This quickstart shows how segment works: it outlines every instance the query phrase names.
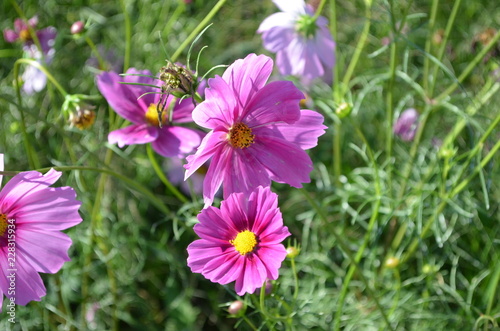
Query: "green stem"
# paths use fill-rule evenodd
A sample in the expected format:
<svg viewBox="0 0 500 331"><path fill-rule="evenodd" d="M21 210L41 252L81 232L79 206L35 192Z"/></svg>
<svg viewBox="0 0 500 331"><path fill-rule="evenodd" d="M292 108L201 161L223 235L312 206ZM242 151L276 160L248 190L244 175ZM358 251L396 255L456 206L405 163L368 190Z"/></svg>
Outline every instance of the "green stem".
<svg viewBox="0 0 500 331"><path fill-rule="evenodd" d="M331 233L335 239L337 243L340 248L348 258L350 262L354 267L357 274L365 286L367 291L371 297L380 313L386 325L389 330L394 330L389 321L386 314L384 309L377 298L375 291L371 287L368 281L360 270L359 264L357 263L355 258L349 249L348 245L345 243L344 239L341 235L337 233L335 229L332 229ZM306 190L302 188L303 189L299 189L303 195L316 212L321 219L324 224L328 224L329 223L326 216L321 208L317 205L316 201L312 198Z"/></svg>
<svg viewBox="0 0 500 331"><path fill-rule="evenodd" d="M172 193L182 202L187 204L188 200L181 192L179 192L175 186L173 186L164 174L156 160L155 157L154 153L149 143L147 146L147 153L151 163L158 177L164 184L169 190Z"/></svg>
<svg viewBox="0 0 500 331"><path fill-rule="evenodd" d="M92 40L91 41L90 37L86 36L85 39L92 51L96 56L97 60L98 60L99 68L104 71L108 70L108 67L106 63L102 57L96 46Z"/></svg>
<svg viewBox="0 0 500 331"><path fill-rule="evenodd" d="M433 36L436 20L438 5L440 0L433 0L432 3L430 16L429 21L428 29L428 33L425 45L425 54L430 55L432 43ZM425 56L424 60L423 79L423 87L429 96L430 94L428 91L429 76L430 58L429 56ZM435 79L435 76L432 78Z"/></svg>
<svg viewBox="0 0 500 331"><path fill-rule="evenodd" d="M313 20L316 21L319 16L320 16L323 9L327 1L328 0L321 0L321 1L313 17Z"/></svg>
<svg viewBox="0 0 500 331"><path fill-rule="evenodd" d="M333 165L334 181L337 186L340 186L341 166L342 163L341 158L341 142L342 126L339 118L339 121L335 121L334 125L333 140L333 148L332 152L333 156ZM341 103L342 99L340 89L339 79L340 75L340 69L338 64L334 66L333 71L334 82L332 90L332 96L334 101L337 105ZM331 20L330 29L334 40L337 40L337 21L336 4L336 0L331 0L330 4L331 14ZM337 58L337 48L335 48L335 58Z"/></svg>
<svg viewBox="0 0 500 331"><path fill-rule="evenodd" d="M182 52L196 37L215 15L222 7L227 0L219 0L217 3L207 15L184 41L175 52L172 57L171 62L175 62Z"/></svg>
<svg viewBox="0 0 500 331"><path fill-rule="evenodd" d="M378 217L381 204L381 184L378 172L378 167L373 155L373 154L363 133L357 127L356 131L367 148L367 153L373 166L375 184L375 194L377 198L373 207L373 210L363 242L355 257L356 264L360 264L359 263L369 242ZM349 286L351 280L357 267L352 263L344 279L339 299L335 316L334 325L335 330L340 330L340 321L342 314L343 307Z"/></svg>
<svg viewBox="0 0 500 331"><path fill-rule="evenodd" d="M127 10L125 0L120 0L120 5L121 5L124 17L125 29L125 49L124 62L123 67L125 72L129 67L130 63L131 51L132 27L130 17Z"/></svg>
<svg viewBox="0 0 500 331"><path fill-rule="evenodd" d="M371 1L366 4L365 14L366 20L362 32L359 39L354 53L342 81L341 92L341 96L344 96L348 89L348 85L350 81L355 69L360 57L368 36L371 24Z"/></svg>
<svg viewBox="0 0 500 331"><path fill-rule="evenodd" d="M294 278L294 293L293 295L294 301L295 303L298 297L298 293L299 285L297 271L296 272L295 258L293 257L291 257L291 265L292 271Z"/></svg>
<svg viewBox="0 0 500 331"><path fill-rule="evenodd" d="M441 62L445 52L449 36L452 29L455 25L455 21L459 8L461 4L461 0L456 0L453 7L446 26L442 42L438 52L437 59L438 62ZM437 77L439 66L435 62L433 71L431 87L428 93L429 98L431 98L434 92L435 86L437 81ZM429 41L432 38L428 38ZM428 58L426 56L426 61ZM424 77L427 78L429 77Z"/></svg>
<svg viewBox="0 0 500 331"><path fill-rule="evenodd" d="M36 60L23 58L24 59L19 59L15 62L14 67L14 77L17 82L19 78L19 67L21 64L25 64L30 65L36 68L41 71L46 75L48 79L58 90L62 95L65 98L68 94L64 89L58 82L50 73L46 68L37 61Z"/></svg>

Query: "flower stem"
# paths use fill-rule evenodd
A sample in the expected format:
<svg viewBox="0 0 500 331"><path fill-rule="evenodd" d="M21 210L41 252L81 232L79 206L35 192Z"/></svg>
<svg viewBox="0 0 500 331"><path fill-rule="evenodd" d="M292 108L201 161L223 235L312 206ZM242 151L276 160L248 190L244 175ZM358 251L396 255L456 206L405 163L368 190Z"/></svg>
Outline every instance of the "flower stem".
<svg viewBox="0 0 500 331"><path fill-rule="evenodd" d="M430 60L430 56L431 49L434 30L436 19L439 0L433 0L432 3L430 16L429 21L428 29L428 33L425 45L425 54L427 55L424 59L423 80L422 84L424 89L427 93L427 95L430 95L428 88L429 81L430 79L429 74ZM435 80L435 74L433 77Z"/></svg>
<svg viewBox="0 0 500 331"><path fill-rule="evenodd" d="M184 41L175 52L172 56L171 61L174 63L183 51L196 37L222 7L227 0L219 0L217 3L207 15Z"/></svg>
<svg viewBox="0 0 500 331"><path fill-rule="evenodd" d="M123 67L125 72L129 67L130 63L131 51L132 27L130 17L127 10L125 0L120 0L120 5L121 5L124 17L125 29L125 47L124 62Z"/></svg>
<svg viewBox="0 0 500 331"><path fill-rule="evenodd" d="M337 244L347 257L350 261L350 263L354 266L354 270L357 274L365 286L366 289L369 294L377 307L383 319L386 324L388 330L395 330L390 323L384 309L380 303L377 297L375 292L370 285L370 284L361 271L362 270L350 250L344 239L341 235L337 233L335 229L332 229L331 233L335 239ZM304 188L299 189L303 195L316 212L324 224L327 224L328 222L327 218L322 209L318 206L316 202Z"/></svg>
<svg viewBox="0 0 500 331"><path fill-rule="evenodd" d="M108 68L107 64L102 57L96 46L92 40L91 41L90 37L86 36L85 39L91 50L95 55L98 61L99 67L100 69L104 71L108 70Z"/></svg>
<svg viewBox="0 0 500 331"><path fill-rule="evenodd" d="M147 153L151 163L158 177L164 184L169 190L172 193L182 202L187 204L188 200L182 193L178 191L176 187L172 185L168 179L167 179L156 160L155 157L154 153L150 145L149 143L147 146Z"/></svg>

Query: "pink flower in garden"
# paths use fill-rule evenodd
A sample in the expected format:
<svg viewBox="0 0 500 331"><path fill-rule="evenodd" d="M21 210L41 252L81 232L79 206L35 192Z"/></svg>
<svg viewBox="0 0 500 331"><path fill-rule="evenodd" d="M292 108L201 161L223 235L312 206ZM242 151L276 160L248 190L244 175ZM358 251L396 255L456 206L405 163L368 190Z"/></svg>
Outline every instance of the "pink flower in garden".
<svg viewBox="0 0 500 331"><path fill-rule="evenodd" d="M186 154L191 152L199 145L204 133L200 131L185 127L170 125L174 123L184 123L193 121L191 115L194 106L190 97L176 102L174 96L168 95L163 118L162 126L160 129L157 109L157 105L160 98L159 89L147 86L122 84L119 82L137 83L161 86L162 82L151 78L138 76L129 76L121 77L115 72L103 72L97 78L97 86L110 105L119 115L133 123L133 124L125 128L113 131L107 136L110 144L118 143L119 148L126 145L151 143L154 150L161 155L167 157L182 157ZM127 74L153 75L148 70L140 71L132 68L127 71ZM168 123L169 110L171 102L175 102L173 109L172 123ZM138 98L146 92L157 92L154 94L148 94Z"/></svg>
<svg viewBox="0 0 500 331"><path fill-rule="evenodd" d="M304 150L316 146L318 137L324 133L323 116L312 110L300 110L299 103L305 96L289 81L276 81L265 85L273 69L273 61L268 56L251 54L245 58L235 61L224 73L222 77L218 76L209 80L209 88L205 90L206 98L193 112L193 119L199 125L211 130L204 138L196 153L187 157L186 172L186 179L211 157L211 162L204 183L204 194L205 206L211 205L215 193L223 182L223 194L225 198L234 192L248 193L260 185L265 187L270 185L272 180L298 187L310 180L309 174L313 167L311 159Z"/></svg>
<svg viewBox="0 0 500 331"><path fill-rule="evenodd" d="M263 286L266 279L274 280L278 278L278 271L287 254L285 247L280 243L290 235L287 227L283 225L282 216L278 206L277 195L271 192L269 188L259 187L248 196L241 193L234 193L221 203L220 209L212 207L203 210L198 216L199 224L194 225L194 231L202 238L190 244L187 249L189 256L187 262L193 272L200 273L209 280L222 284L227 284L236 280L235 289L237 294L252 293L258 288Z"/></svg>
<svg viewBox="0 0 500 331"><path fill-rule="evenodd" d="M393 132L397 135L404 141L413 141L416 131L418 127L418 123L419 113L415 109L411 108L402 112L400 116L397 120L393 127Z"/></svg>
<svg viewBox="0 0 500 331"><path fill-rule="evenodd" d="M21 41L23 44L23 49L26 56L35 60L43 65L48 65L51 63L55 53L54 45L57 32L54 27L48 27L40 30L36 30L38 20L36 16L26 22L21 19L16 19L14 23L14 30L6 29L3 31L5 40L10 43ZM32 94L40 91L46 86L47 78L43 72L32 66L27 66L22 76L23 82L23 91L28 94ZM37 46L32 35L29 28L33 29L41 46L41 51Z"/></svg>
<svg viewBox="0 0 500 331"><path fill-rule="evenodd" d="M0 298L3 302L4 294L8 299L7 310L11 311L14 304L25 305L31 301L38 301L47 293L39 272L56 273L69 258L67 252L72 243L71 239L65 234L60 231L76 225L82 221L78 211L81 204L76 198L74 190L70 187L50 187L61 176L60 172L52 169L44 175L36 171L22 172L13 177L0 192ZM0 153L0 171L3 171L3 155Z"/></svg>
<svg viewBox="0 0 500 331"><path fill-rule="evenodd" d="M267 50L276 54L276 62L281 74L286 75L294 75L302 77L306 84L318 77L322 77L326 80L331 80L332 70L335 63L335 44L328 27L328 22L325 17L319 16L314 20L314 11L312 7L306 5L304 0L272 0L281 11L270 16L261 23L257 32L262 34L263 44Z"/></svg>

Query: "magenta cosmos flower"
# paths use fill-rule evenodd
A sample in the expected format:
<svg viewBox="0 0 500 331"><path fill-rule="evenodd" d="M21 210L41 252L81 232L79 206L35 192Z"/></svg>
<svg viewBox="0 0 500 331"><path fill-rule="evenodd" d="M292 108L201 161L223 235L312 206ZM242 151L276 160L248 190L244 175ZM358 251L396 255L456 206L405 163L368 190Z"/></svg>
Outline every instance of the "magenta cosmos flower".
<svg viewBox="0 0 500 331"><path fill-rule="evenodd" d="M81 203L75 199L76 195L72 187L62 187L54 188L50 187L62 174L52 169L44 175L36 171L22 172L13 177L0 192L0 300L5 295L8 299L7 310L11 310L14 304L25 305L31 301L38 301L47 293L39 272L56 273L69 258L67 252L72 243L71 239L60 231L79 224L82 220L78 212ZM3 169L3 155L0 154L1 171Z"/></svg>
<svg viewBox="0 0 500 331"><path fill-rule="evenodd" d="M193 272L200 273L209 280L222 284L227 284L236 280L235 289L237 294L252 293L268 279L274 280L278 278L278 271L287 254L285 247L280 243L290 235L287 227L283 225L282 216L278 207L277 195L271 192L269 188L258 187L255 191L251 192L249 196L239 193L231 194L226 200L222 201L220 209L212 207L203 210L198 216L199 223L194 226L194 231L202 238L190 244L187 249L189 256L187 262Z"/></svg>
<svg viewBox="0 0 500 331"><path fill-rule="evenodd" d="M168 111L164 111L162 127L160 129L158 117L157 105L160 98L159 89L140 85L131 85L123 84L119 82L138 83L161 86L162 82L151 78L136 76L128 76L122 77L113 72L104 72L97 77L97 86L110 105L119 115L133 123L132 125L112 132L107 136L110 144L118 143L119 148L126 145L152 143L153 150L165 157L182 157L191 152L199 145L204 132L171 124L192 122L191 114L194 108L191 98L187 98L180 101L176 100L173 109L172 123L168 123ZM127 74L153 75L147 70L140 71L133 68L127 70ZM170 109L170 104L175 100L174 96L169 95L164 109ZM157 92L153 94L142 95L148 92Z"/></svg>
<svg viewBox="0 0 500 331"><path fill-rule="evenodd" d="M313 167L311 159L304 150L316 146L318 137L324 133L323 116L312 110L300 110L299 103L305 96L290 81L277 81L266 84L273 68L273 61L268 56L251 54L244 59L237 60L224 73L222 77L218 76L208 81L210 88L205 90L206 98L193 112L193 119L199 125L211 130L204 138L196 153L187 157L186 172L185 179L192 175L201 165L211 158L211 162L204 182L204 194L205 206L211 205L215 193L223 183L223 193L224 199L234 192L248 193L259 186L270 186L271 180L297 187L310 181L309 174Z"/></svg>
<svg viewBox="0 0 500 331"><path fill-rule="evenodd" d="M314 12L311 6L306 6L304 0L272 0L281 11L270 16L262 22L257 32L262 34L263 44L267 50L276 54L276 62L281 74L286 75L294 75L302 77L305 84L318 77L322 77L326 80L331 80L332 71L335 61L335 43L329 31L327 18L320 16L313 20Z"/></svg>

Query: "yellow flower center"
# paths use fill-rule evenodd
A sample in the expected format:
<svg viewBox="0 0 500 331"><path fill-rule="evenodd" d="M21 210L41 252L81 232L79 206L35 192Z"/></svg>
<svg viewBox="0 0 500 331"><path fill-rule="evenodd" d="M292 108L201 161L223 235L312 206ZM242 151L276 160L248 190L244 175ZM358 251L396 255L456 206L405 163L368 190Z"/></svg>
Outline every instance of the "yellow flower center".
<svg viewBox="0 0 500 331"><path fill-rule="evenodd" d="M5 214L0 214L0 237L2 237L7 229L8 228L7 217Z"/></svg>
<svg viewBox="0 0 500 331"><path fill-rule="evenodd" d="M159 127L159 119L158 112L157 108L155 104L150 104L146 113L145 116L146 121L152 126L154 126ZM166 119L167 111L162 112L162 125L166 123Z"/></svg>
<svg viewBox="0 0 500 331"><path fill-rule="evenodd" d="M248 147L255 142L254 141L255 136L252 131L246 124L242 123L236 123L230 130L228 136L230 142L232 146L242 149Z"/></svg>
<svg viewBox="0 0 500 331"><path fill-rule="evenodd" d="M244 255L253 251L253 250L257 244L257 240L256 235L252 232L248 230L246 230L239 233L238 234L234 240L229 241L241 255Z"/></svg>
<svg viewBox="0 0 500 331"><path fill-rule="evenodd" d="M24 42L31 40L32 40L31 34L29 30L29 29L25 28L27 29L22 29L19 33L19 39Z"/></svg>

